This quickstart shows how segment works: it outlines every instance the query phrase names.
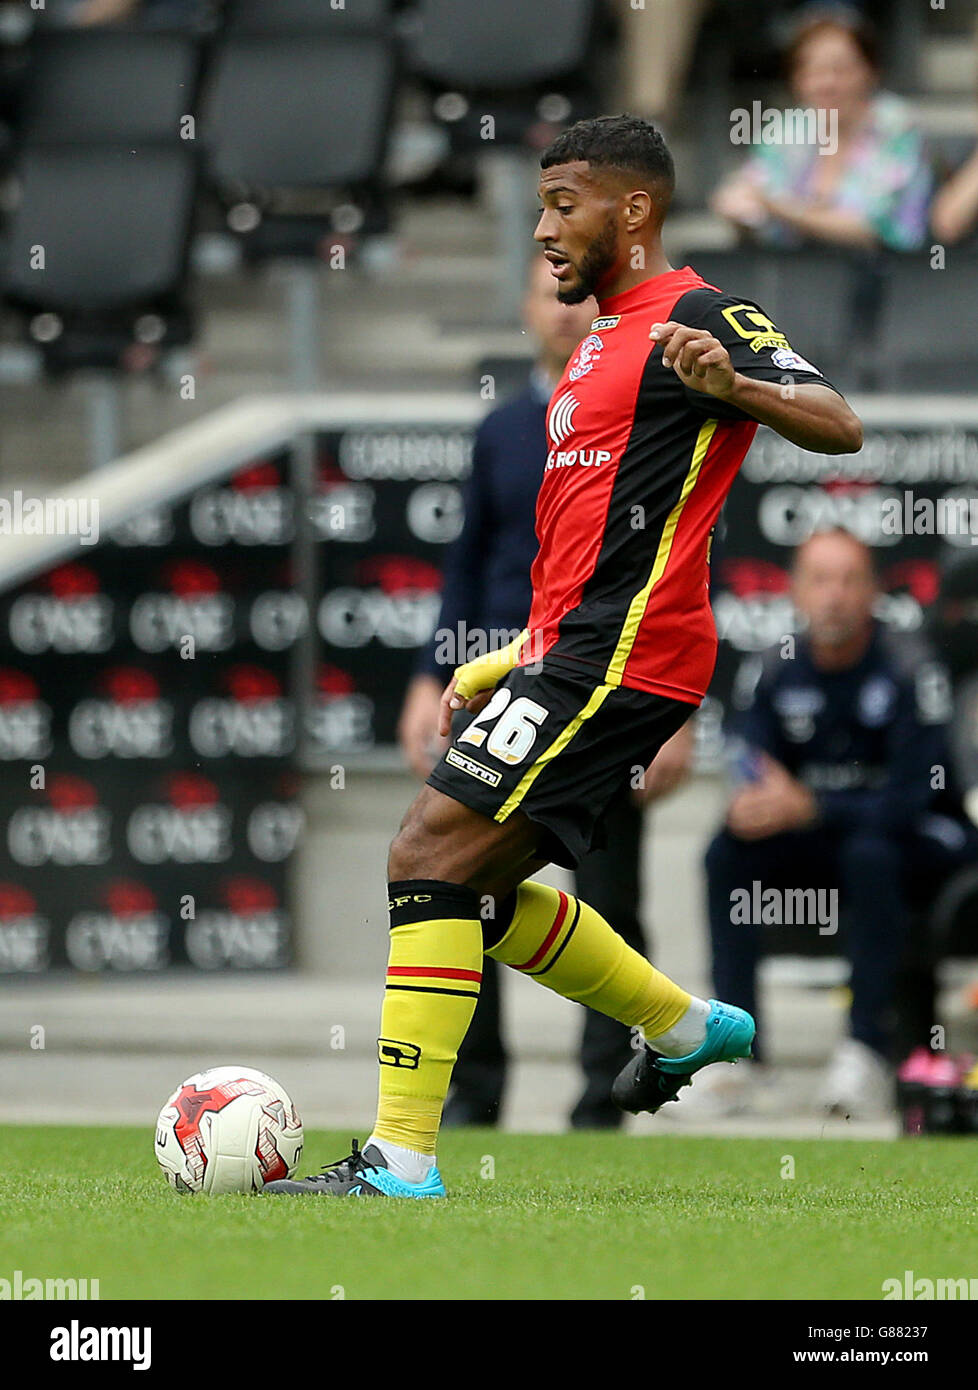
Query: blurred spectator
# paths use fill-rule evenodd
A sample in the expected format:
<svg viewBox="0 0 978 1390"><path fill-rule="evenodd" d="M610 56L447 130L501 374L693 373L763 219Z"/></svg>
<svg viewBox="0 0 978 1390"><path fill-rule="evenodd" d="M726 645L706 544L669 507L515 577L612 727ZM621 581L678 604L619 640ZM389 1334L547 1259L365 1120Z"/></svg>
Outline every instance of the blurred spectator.
<svg viewBox="0 0 978 1390"><path fill-rule="evenodd" d="M971 549L961 549L943 566L938 597L928 615L930 633L951 676L954 708L950 737L956 784L962 800L963 809L971 821L978 827L978 553Z"/></svg>
<svg viewBox="0 0 978 1390"><path fill-rule="evenodd" d="M978 146L969 158L944 184L935 196L931 212L931 225L935 236L941 243L952 244L962 240L978 228Z"/></svg>
<svg viewBox="0 0 978 1390"><path fill-rule="evenodd" d="M744 700L742 777L728 808L726 823L708 849L706 861L714 985L717 995L757 1014L756 973L765 921L771 931L792 920L795 905L805 902L803 929L834 935L833 902L843 913L839 943L851 966L849 1038L839 1046L824 1082L821 1100L827 1109L847 1114L879 1114L892 1103L892 1068L897 980L909 941L913 908L929 906L946 876L975 856L975 837L964 821L936 813L933 804L947 764L946 732L949 704L946 674L916 642L886 632L872 616L877 593L869 549L845 531L814 535L797 552L793 578L794 601L806 631L757 661L755 689ZM720 1109L736 1109L749 1100L758 1071L743 1062L737 1081L721 1075L699 1083ZM755 1057L764 1060L764 1032L759 1023Z"/></svg>
<svg viewBox="0 0 978 1390"><path fill-rule="evenodd" d="M46 0L47 22L63 27L93 27L131 22L136 25L148 27L185 27L197 24L206 14L209 8L205 0Z"/></svg>
<svg viewBox="0 0 978 1390"><path fill-rule="evenodd" d="M478 432L465 500L465 526L446 558L441 611L436 629L407 691L398 734L408 762L419 777L426 777L448 743L437 737L439 700L456 664L479 652L463 648L449 665L437 658L446 633L487 641L479 651L501 645L524 627L531 600L530 568L538 547L534 527L536 497L547 456L546 414L549 401L566 363L598 311L594 299L573 307L559 304L548 262L536 257L524 301L524 321L540 347L527 389L486 416ZM576 868L576 891L606 917L630 945L647 955L641 922L641 875L642 807L672 791L688 772L692 753L692 737L688 723L660 752L637 789L625 785L606 813L607 848L592 850ZM504 1091L508 1058L502 1035L498 964L486 956L479 1003L455 1065L444 1120L446 1124L496 1124ZM614 1128L624 1117L610 1099L611 1083L632 1055L630 1029L601 1014L585 1009L580 1055L586 1083L569 1119L575 1128Z"/></svg>
<svg viewBox="0 0 978 1390"><path fill-rule="evenodd" d="M913 125L904 101L878 89L880 71L873 33L858 16L844 17L844 12L822 11L804 16L786 55L787 78L799 109L820 111L829 138L822 144L814 141L759 144L743 168L718 188L712 200L713 209L743 231L770 245L796 246L808 240L867 249L881 246L904 251L922 245L933 179L920 134Z"/></svg>
<svg viewBox="0 0 978 1390"><path fill-rule="evenodd" d="M615 0L621 25L619 46L623 108L655 121L667 121L673 116L676 103L684 90L700 24L707 8L705 0L643 0L642 7L636 7L632 0Z"/></svg>
<svg viewBox="0 0 978 1390"><path fill-rule="evenodd" d="M934 235L941 243L948 244L959 242L978 230L978 144L972 154L947 180L937 192L931 208L931 225Z"/></svg>

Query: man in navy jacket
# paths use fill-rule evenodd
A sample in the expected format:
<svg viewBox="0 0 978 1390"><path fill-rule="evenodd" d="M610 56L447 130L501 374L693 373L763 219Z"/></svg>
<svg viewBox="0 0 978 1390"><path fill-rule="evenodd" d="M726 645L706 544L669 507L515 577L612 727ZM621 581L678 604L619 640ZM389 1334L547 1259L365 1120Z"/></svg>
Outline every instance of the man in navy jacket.
<svg viewBox="0 0 978 1390"><path fill-rule="evenodd" d="M840 1044L824 1084L822 1100L827 1109L849 1114L881 1112L890 1104L895 987L908 940L912 907L932 898L942 877L975 850L962 819L938 812L942 792L947 790L950 689L944 670L916 638L889 633L873 617L876 588L870 551L856 537L839 530L815 535L798 549L794 569L794 600L806 630L783 639L739 682L741 775L723 826L706 855L714 985L719 995L757 1014L756 971L764 933L786 923L834 936L843 917L839 941L851 964L849 1037ZM763 1061L765 1044L760 1025L753 1055Z"/></svg>

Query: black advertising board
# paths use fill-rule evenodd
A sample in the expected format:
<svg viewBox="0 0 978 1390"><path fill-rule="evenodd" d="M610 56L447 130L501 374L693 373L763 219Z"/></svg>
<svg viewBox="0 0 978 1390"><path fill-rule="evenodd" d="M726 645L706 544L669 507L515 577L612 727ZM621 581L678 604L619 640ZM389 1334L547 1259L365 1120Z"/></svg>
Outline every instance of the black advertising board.
<svg viewBox="0 0 978 1390"><path fill-rule="evenodd" d="M302 831L296 779L304 768L400 766L395 731L405 687L438 618L443 557L462 526L462 489L471 468L474 432L483 407L471 398L349 400L341 410L328 400L281 432L282 443L175 504L151 508L0 596L0 974L37 972L65 965L78 970L279 969L297 960L287 870ZM961 401L878 399L857 404L867 424L863 453L834 459L804 452L762 428L727 502L714 549L712 594L720 644L714 683L697 721L700 767L722 767L722 731L746 663L795 629L788 582L792 551L813 530L845 525L873 545L881 575L880 618L903 631L924 626L944 565L978 537L978 421ZM309 439L308 498L302 499L296 440ZM948 532L948 507L977 524ZM309 563L299 572L302 533Z"/></svg>
<svg viewBox="0 0 978 1390"><path fill-rule="evenodd" d="M317 480L310 511L320 556L315 628L321 651L310 717L313 750L321 754L351 754L394 744L403 695L419 651L436 627L445 549L460 533L463 519L462 486L472 467L473 428L465 425L411 425L369 425L321 434L317 441Z"/></svg>
<svg viewBox="0 0 978 1390"><path fill-rule="evenodd" d="M281 968L293 960L293 934L285 871L301 830L292 760L297 740L297 716L290 688L289 652L299 632L290 563L295 503L286 451L254 463L177 505L149 510L92 546L0 596L0 914L0 973L33 973L66 965L80 971L156 971L176 964L211 969Z"/></svg>
<svg viewBox="0 0 978 1390"><path fill-rule="evenodd" d="M720 644L706 715L712 737L737 704L738 672L749 689L752 659L797 630L790 594L790 570L794 548L814 532L838 526L856 533L873 549L881 588L876 614L884 624L902 632L926 630L929 610L937 596L942 570L978 542L978 411L973 422L942 422L940 410L918 405L908 420L892 407L897 423L886 424L887 403L874 403L867 413L864 447L858 455L824 456L800 449L762 427L727 500L714 552L711 596Z"/></svg>

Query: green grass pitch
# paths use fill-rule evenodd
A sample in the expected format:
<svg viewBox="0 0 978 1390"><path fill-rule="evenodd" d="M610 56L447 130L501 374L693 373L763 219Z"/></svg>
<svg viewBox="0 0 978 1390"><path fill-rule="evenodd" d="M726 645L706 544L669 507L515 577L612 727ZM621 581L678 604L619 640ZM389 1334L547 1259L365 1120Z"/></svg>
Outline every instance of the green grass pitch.
<svg viewBox="0 0 978 1390"><path fill-rule="evenodd" d="M978 1214L975 1192L976 1146L965 1140L922 1139L903 1142L819 1141L585 1134L527 1136L489 1131L449 1132L442 1140L438 1161L451 1193L447 1201L264 1199L258 1196L182 1197L168 1189L155 1163L150 1128L10 1127L0 1130L0 1278L99 1278L101 1298L170 1299L552 1299L627 1300L634 1298L880 1299L882 1282L910 1270L930 1278L974 1275ZM302 1173L349 1152L349 1134L308 1132Z"/></svg>

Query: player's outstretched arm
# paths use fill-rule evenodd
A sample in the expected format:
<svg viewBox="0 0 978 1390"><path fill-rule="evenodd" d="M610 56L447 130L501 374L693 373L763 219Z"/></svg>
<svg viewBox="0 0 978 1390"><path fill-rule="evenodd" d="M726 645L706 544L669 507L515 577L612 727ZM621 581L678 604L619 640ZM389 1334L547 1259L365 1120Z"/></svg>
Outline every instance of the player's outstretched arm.
<svg viewBox="0 0 978 1390"><path fill-rule="evenodd" d="M794 383L789 393L783 384L761 381L736 373L734 387L725 399L795 444L805 449L829 454L858 452L863 446L862 423L844 399L829 386L812 383Z"/></svg>
<svg viewBox="0 0 978 1390"><path fill-rule="evenodd" d="M710 332L671 321L651 326L650 338L662 345L664 367L671 367L686 387L732 404L802 448L829 454L857 452L863 445L862 423L842 397L826 384L793 383L789 391L783 383L761 381L735 370L727 348Z"/></svg>

